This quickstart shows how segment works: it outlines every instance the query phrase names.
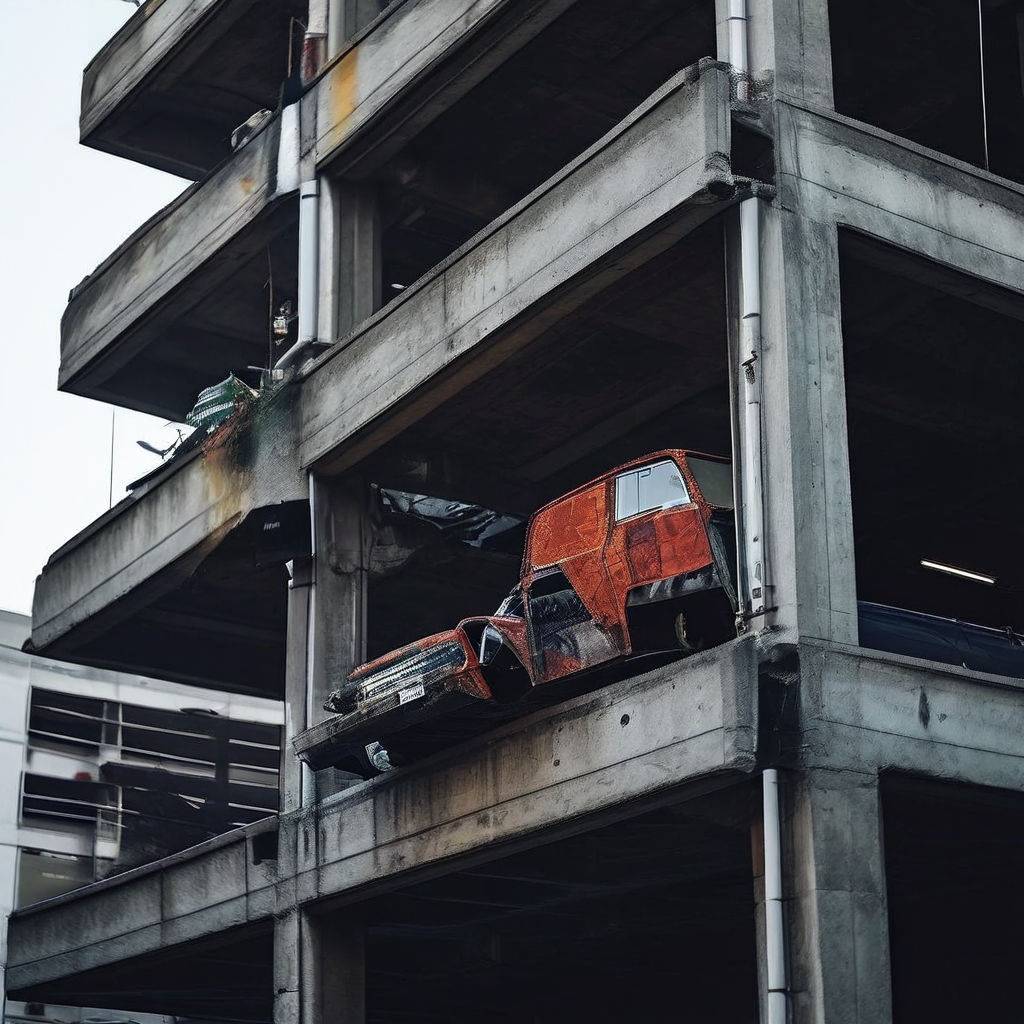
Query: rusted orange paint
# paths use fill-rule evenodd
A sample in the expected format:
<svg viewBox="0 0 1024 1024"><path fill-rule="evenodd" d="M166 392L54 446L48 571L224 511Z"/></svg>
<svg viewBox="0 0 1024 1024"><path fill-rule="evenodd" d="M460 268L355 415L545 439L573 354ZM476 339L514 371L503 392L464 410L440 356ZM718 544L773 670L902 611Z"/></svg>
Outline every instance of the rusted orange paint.
<svg viewBox="0 0 1024 1024"><path fill-rule="evenodd" d="M527 547L527 556L534 569L556 564L581 553L599 550L605 540L608 511L606 482L601 481L542 509L532 519Z"/></svg>

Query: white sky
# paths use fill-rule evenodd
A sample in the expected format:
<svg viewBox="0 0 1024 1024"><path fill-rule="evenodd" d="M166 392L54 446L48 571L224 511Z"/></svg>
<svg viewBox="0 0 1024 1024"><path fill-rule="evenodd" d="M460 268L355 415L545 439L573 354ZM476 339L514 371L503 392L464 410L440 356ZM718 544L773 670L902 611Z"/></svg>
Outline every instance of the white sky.
<svg viewBox="0 0 1024 1024"><path fill-rule="evenodd" d="M107 509L110 467L111 406L56 391L60 320L70 290L142 222L179 193L186 181L77 144L82 69L135 8L122 0L0 0L0 122L5 130L0 169L0 565L0 608L29 613L34 580L50 552ZM158 460L134 444L139 437L155 443L175 435L161 420L120 409L116 413L114 457L114 501L124 495L124 484L154 467Z"/></svg>

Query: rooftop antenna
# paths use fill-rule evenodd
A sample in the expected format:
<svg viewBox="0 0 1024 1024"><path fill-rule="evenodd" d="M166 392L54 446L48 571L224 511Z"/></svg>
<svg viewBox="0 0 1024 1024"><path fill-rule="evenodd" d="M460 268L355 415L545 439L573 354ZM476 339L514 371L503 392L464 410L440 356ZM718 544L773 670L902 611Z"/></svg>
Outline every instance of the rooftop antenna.
<svg viewBox="0 0 1024 1024"><path fill-rule="evenodd" d="M182 432L179 428L175 428L178 437L165 448L161 449L150 443L144 440L137 440L136 444L146 451L156 455L163 459L184 440ZM164 425L167 426L171 425L171 422Z"/></svg>

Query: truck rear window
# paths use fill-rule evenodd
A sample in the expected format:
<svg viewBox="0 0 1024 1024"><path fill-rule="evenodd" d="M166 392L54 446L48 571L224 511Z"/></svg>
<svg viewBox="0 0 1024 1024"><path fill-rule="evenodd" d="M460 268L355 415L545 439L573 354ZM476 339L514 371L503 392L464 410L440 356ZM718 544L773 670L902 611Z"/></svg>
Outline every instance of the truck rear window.
<svg viewBox="0 0 1024 1024"><path fill-rule="evenodd" d="M731 464L687 455L688 465L706 502L717 507L734 508L732 469Z"/></svg>

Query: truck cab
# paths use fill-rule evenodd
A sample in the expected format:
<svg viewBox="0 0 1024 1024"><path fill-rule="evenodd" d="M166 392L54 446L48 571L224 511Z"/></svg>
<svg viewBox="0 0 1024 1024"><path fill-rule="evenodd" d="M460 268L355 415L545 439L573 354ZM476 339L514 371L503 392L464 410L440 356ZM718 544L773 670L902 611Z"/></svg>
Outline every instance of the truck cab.
<svg viewBox="0 0 1024 1024"><path fill-rule="evenodd" d="M734 636L735 595L734 582L735 543L731 504L731 471L728 461L674 450L656 453L616 469L540 509L530 520L519 588L523 615L527 624L529 670L533 685L550 682L609 660L652 649L679 648L684 654Z"/></svg>

